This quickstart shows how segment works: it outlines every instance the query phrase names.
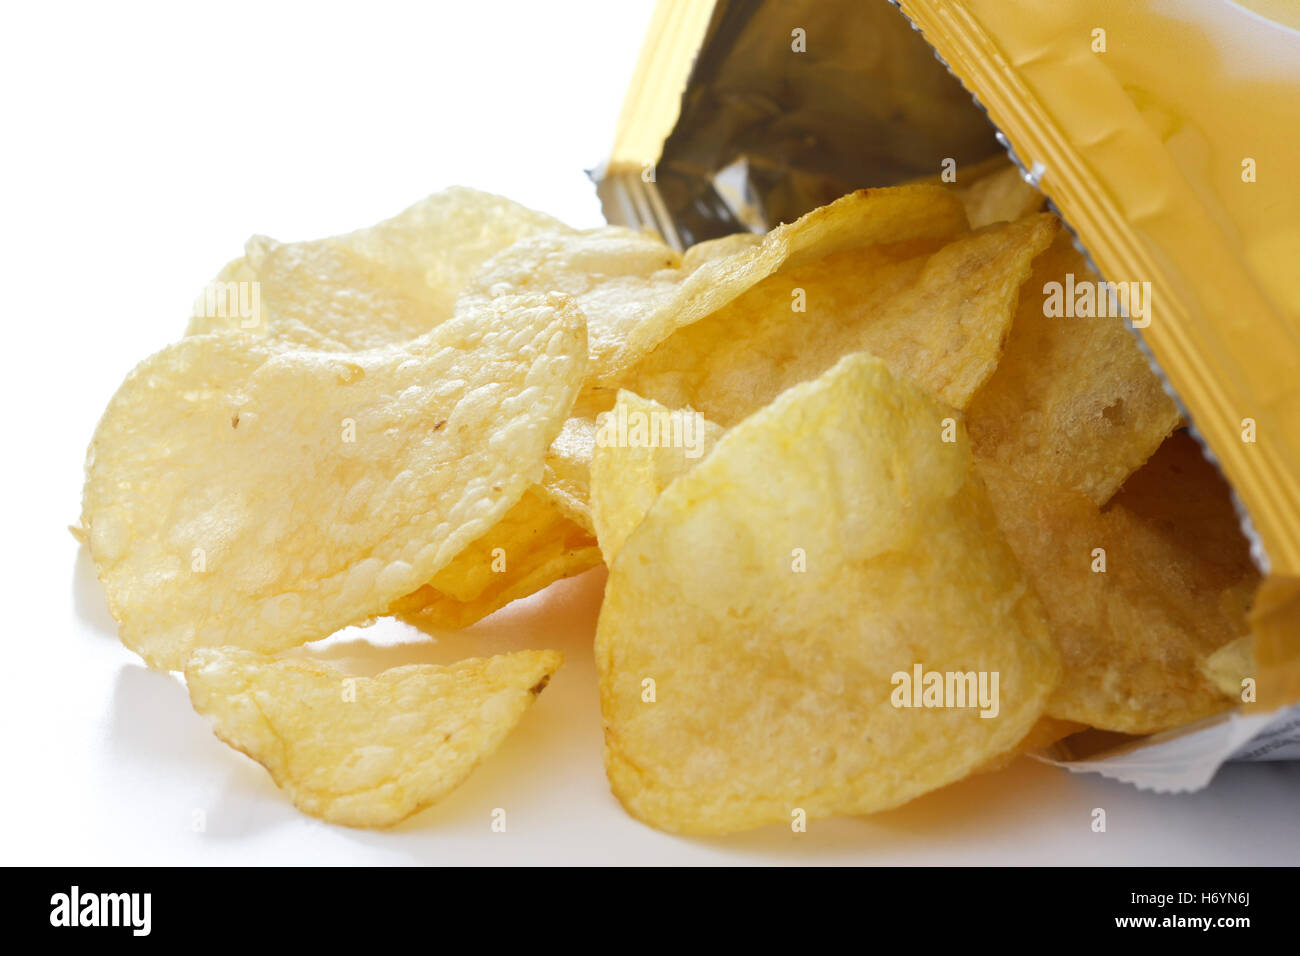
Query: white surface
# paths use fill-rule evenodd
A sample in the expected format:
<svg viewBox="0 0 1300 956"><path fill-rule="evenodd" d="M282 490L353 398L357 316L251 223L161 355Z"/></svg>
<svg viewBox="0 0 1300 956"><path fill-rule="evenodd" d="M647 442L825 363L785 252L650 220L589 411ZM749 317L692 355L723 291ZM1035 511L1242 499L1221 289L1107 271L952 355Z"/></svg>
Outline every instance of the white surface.
<svg viewBox="0 0 1300 956"><path fill-rule="evenodd" d="M1228 767L1205 793L1162 797L1025 761L874 818L813 823L804 836L773 829L725 840L678 839L654 832L623 814L605 785L590 636L603 578L597 571L435 644L394 621L337 636L319 653L354 656L362 639L398 644L362 653L365 668L403 660L443 660L523 646L558 647L569 661L506 746L445 802L390 833L366 833L331 827L297 814L257 766L212 738L176 679L147 671L117 642L93 570L65 527L78 518L83 450L105 402L134 363L180 334L194 294L255 230L288 240L338 232L374 221L447 184L493 189L582 226L601 221L584 169L602 159L649 12L649 2L362 5L354 12L223 3L199 12L177 5L110 11L107 5L6 7L0 27L4 163L4 485L5 679L0 705L5 760L0 799L0 863L662 863L871 862L1300 863L1300 764ZM1109 832L1090 832L1091 809L1108 811ZM507 809L507 833L490 832L490 812ZM206 831L194 833L195 810L206 816Z"/></svg>

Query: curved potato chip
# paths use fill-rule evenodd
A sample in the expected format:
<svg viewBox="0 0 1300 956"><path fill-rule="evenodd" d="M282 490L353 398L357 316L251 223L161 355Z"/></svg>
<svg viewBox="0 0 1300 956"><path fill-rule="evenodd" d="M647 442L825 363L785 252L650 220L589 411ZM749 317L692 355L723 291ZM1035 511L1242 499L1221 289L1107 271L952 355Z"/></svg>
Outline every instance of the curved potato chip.
<svg viewBox="0 0 1300 956"><path fill-rule="evenodd" d="M1048 246L1057 230L1056 218L1044 215L998 226L958 238L936 250L935 244L900 243L837 253L807 264L789 267L753 287L707 318L681 328L626 375L627 387L671 407L691 406L725 427L735 424L792 385L815 377L845 354L864 350L885 359L895 371L911 376L948 404L964 408L973 392L993 374L1012 321L1021 285L1029 275L1032 261Z"/></svg>
<svg viewBox="0 0 1300 956"><path fill-rule="evenodd" d="M1226 709L1231 702L1200 673L1200 660L1246 631L1246 608L1258 578L1229 500L1224 497L1219 513L1186 504L1199 496L1189 488L1195 476L1168 483L1162 492L1165 508L1187 511L1177 526L1145 508L1142 497L1120 494L1103 513L1081 492L1030 482L997 463L980 462L1001 529L1041 597L1062 653L1065 675L1047 710L1052 717L1080 721L1103 730L1134 734L1152 733L1176 727ZM1233 533L1240 541L1229 546Z"/></svg>
<svg viewBox="0 0 1300 956"><path fill-rule="evenodd" d="M593 386L608 389L607 399L590 409L592 413L608 409L620 384L619 373L670 335L677 328L704 318L774 272L848 249L887 243L948 239L967 231L960 201L944 189L932 186L912 186L857 191L775 230L758 240L727 238L684 259L655 236L617 228L538 235L509 247L486 264L463 294L473 300L509 292L552 291L572 295L588 322L592 359L588 374Z"/></svg>
<svg viewBox="0 0 1300 956"><path fill-rule="evenodd" d="M388 827L437 802L462 782L483 759L495 751L560 665L563 657L556 651L527 651L464 661L449 666L415 665L392 668L373 677L352 677L332 667L298 660L281 660L234 647L197 650L185 668L193 709L210 720L216 737L262 764L301 811L331 822L356 827Z"/></svg>
<svg viewBox="0 0 1300 956"><path fill-rule="evenodd" d="M817 380L797 386L723 436L710 455L667 487L613 560L595 641L606 737L606 768L614 793L633 815L659 828L689 833L720 833L789 820L800 809L810 818L884 810L963 776L1020 741L1038 719L1059 675L1059 662L1038 601L999 534L964 437L944 443L941 420L953 413L908 380L894 377L882 361L861 354L847 357ZM900 678L923 666L927 672L998 676L997 716L981 717L978 707L895 707Z"/></svg>
<svg viewBox="0 0 1300 956"><path fill-rule="evenodd" d="M1004 354L996 372L976 394L968 409L967 424L978 456L998 461L1032 480L1072 488L1087 494L1096 504L1104 504L1132 472L1141 466L1177 426L1181 416L1120 317L1047 317L1044 310L1047 283L1092 282L1097 278L1064 232L1035 263L1032 276L1025 285Z"/></svg>
<svg viewBox="0 0 1300 956"><path fill-rule="evenodd" d="M573 296L588 323L591 352L587 380L564 431L548 452L543 490L570 519L591 531L590 467L596 415L610 408L631 364L679 328L704 318L774 272L849 249L895 242L899 248L928 248L967 231L959 199L936 185L859 190L763 236L732 236L701 244L683 258L653 235L615 228L578 233L540 235L517 243L489 261L462 295L466 302L481 302L497 295L527 290L564 292Z"/></svg>
<svg viewBox="0 0 1300 956"><path fill-rule="evenodd" d="M591 469L591 511L601 552L606 563L612 562L628 535L641 521L662 491L710 452L724 430L690 409L671 409L627 391L621 391L613 409L598 418L594 457Z"/></svg>
<svg viewBox="0 0 1300 956"><path fill-rule="evenodd" d="M619 227L610 227L580 232L544 233L519 241L486 263L463 292L461 302L481 302L502 294L525 292L558 292L572 297L587 319L590 362L589 376L604 368L626 340L632 328L676 300L685 275L680 255L657 236Z"/></svg>
<svg viewBox="0 0 1300 956"><path fill-rule="evenodd" d="M724 258L762 244L763 235L754 233L735 233L724 236L699 242L685 250L682 256L682 268L688 272L693 271L707 261Z"/></svg>
<svg viewBox="0 0 1300 956"><path fill-rule="evenodd" d="M542 232L571 230L556 219L495 195L457 187L430 196L396 216L371 227L328 239L282 244L262 236L250 239L244 257L228 264L204 292L193 312L187 335L237 329L255 337L269 337L316 349L351 350L404 342L423 334L452 315L455 300L477 269L493 255L522 238Z"/></svg>
<svg viewBox="0 0 1300 956"><path fill-rule="evenodd" d="M915 185L939 185L951 190L961 201L971 228L976 229L998 222L1015 220L1045 210L1046 198L1038 189L1026 182L1018 166L1006 154L999 154L973 164L963 164L956 172L956 181L945 180L941 173L910 181Z"/></svg>
<svg viewBox="0 0 1300 956"><path fill-rule="evenodd" d="M927 186L900 186L856 191L769 232L756 246L741 242L732 254L706 259L684 279L678 300L630 328L622 348L611 361L596 366L592 374L600 384L618 386L623 373L676 331L714 313L774 273L804 265L847 250L885 244L948 240L966 232L968 228L960 203L943 188Z"/></svg>
<svg viewBox="0 0 1300 956"><path fill-rule="evenodd" d="M537 485L532 487L486 535L469 545L425 586L393 603L390 610L423 627L462 629L513 601L528 596L561 579L576 575L601 564L601 553L592 534L566 517Z"/></svg>
<svg viewBox="0 0 1300 956"><path fill-rule="evenodd" d="M457 316L408 345L344 354L277 348L230 332L186 338L145 361L129 376L109 405L88 450L82 522L123 641L154 667L177 669L198 646L234 645L270 652L309 641L387 610L390 603L428 581L470 543L485 534L541 476L544 451L563 423L582 377L587 352L581 316L561 297L503 297L482 310Z"/></svg>

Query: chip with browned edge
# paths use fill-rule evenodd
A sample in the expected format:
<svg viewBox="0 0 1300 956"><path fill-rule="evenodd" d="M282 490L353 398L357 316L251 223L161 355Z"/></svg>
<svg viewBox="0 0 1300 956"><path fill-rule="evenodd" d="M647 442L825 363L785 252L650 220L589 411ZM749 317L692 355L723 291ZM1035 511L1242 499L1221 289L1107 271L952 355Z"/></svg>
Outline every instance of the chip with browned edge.
<svg viewBox="0 0 1300 956"><path fill-rule="evenodd" d="M462 661L450 666L411 665L389 669L373 677L352 677L332 666L273 657L236 648L220 647L196 651L184 669L194 709L210 721L218 738L262 764L300 810L331 822L358 827L388 827L439 801L500 745L561 664L561 655L554 651L527 651Z"/></svg>

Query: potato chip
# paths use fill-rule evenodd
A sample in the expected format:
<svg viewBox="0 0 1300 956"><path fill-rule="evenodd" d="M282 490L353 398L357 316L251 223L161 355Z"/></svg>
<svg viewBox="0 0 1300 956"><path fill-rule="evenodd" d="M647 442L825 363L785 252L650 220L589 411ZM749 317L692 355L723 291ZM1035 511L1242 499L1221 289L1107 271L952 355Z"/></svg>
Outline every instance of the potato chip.
<svg viewBox="0 0 1300 956"><path fill-rule="evenodd" d="M281 660L234 647L197 650L185 668L193 708L210 721L218 738L262 764L301 811L331 822L356 827L388 827L437 802L463 781L482 760L496 750L561 664L562 656L556 651L527 651L463 661L450 666L412 665L389 669L373 677L352 677L333 667L297 660Z"/></svg>
<svg viewBox="0 0 1300 956"><path fill-rule="evenodd" d="M1246 634L1225 645L1203 659L1200 664L1201 673L1229 699L1241 700L1247 679L1253 679L1257 673L1253 635Z"/></svg>
<svg viewBox="0 0 1300 956"><path fill-rule="evenodd" d="M589 375L604 367L622 346L632 328L676 300L685 276L680 255L655 235L617 227L611 227L579 232L549 232L519 241L487 262L464 290L462 302L481 302L502 294L525 292L558 292L572 297L587 318L590 355Z"/></svg>
<svg viewBox="0 0 1300 956"><path fill-rule="evenodd" d="M595 421L592 417L571 416L565 423L560 433L547 451L542 487L544 492L560 511L581 527L594 533L594 525L590 510L590 469L594 445Z"/></svg>
<svg viewBox="0 0 1300 956"><path fill-rule="evenodd" d="M1152 511L1147 496L1121 494L1102 512L1083 493L1028 481L998 463L980 462L1001 529L1041 597L1062 653L1065 675L1047 710L1052 717L1083 722L1098 729L1133 734L1155 733L1225 710L1230 703L1199 671L1200 660L1245 632L1249 596L1259 581L1243 539L1226 551L1224 544L1240 534L1232 508L1211 510L1196 505L1195 476L1185 476L1164 486L1160 498L1165 515ZM1180 511L1187 533L1172 534L1171 515Z"/></svg>
<svg viewBox="0 0 1300 956"><path fill-rule="evenodd" d="M1038 216L964 236L938 249L907 243L844 251L801 266L787 268L762 282L704 320L682 328L627 374L628 387L671 407L691 406L728 428L795 383L814 378L848 352L868 351L885 359L895 371L910 375L946 402L960 409L995 369L1015 311L1018 294L1034 258L1047 247L1058 228L1054 217Z"/></svg>
<svg viewBox="0 0 1300 956"><path fill-rule="evenodd" d="M758 245L743 244L733 255L705 259L683 283L679 300L630 328L623 346L611 361L597 364L592 374L600 384L619 385L621 374L676 331L717 311L767 277L848 250L884 244L927 243L951 239L967 231L964 212L947 190L926 186L905 186L856 191L767 233Z"/></svg>
<svg viewBox="0 0 1300 956"><path fill-rule="evenodd" d="M691 272L708 261L716 260L749 250L762 244L763 235L754 233L735 233L699 242L685 250L682 257L682 267L686 272Z"/></svg>
<svg viewBox="0 0 1300 956"><path fill-rule="evenodd" d="M1044 309L1047 283L1083 283L1097 280L1067 234L1062 233L1048 252L1039 258L1023 291L1002 361L991 379L976 394L968 410L967 423L977 455L1013 468L1028 479L1080 490L1098 504L1104 504L1126 478L1149 458L1178 424L1180 415L1121 318L1046 316Z"/></svg>
<svg viewBox="0 0 1300 956"><path fill-rule="evenodd" d="M526 597L559 580L582 573L602 563L590 510L590 467L594 437L594 420L571 416L547 452L541 483L532 487L501 523L456 557L434 580L395 602L390 610L422 628L464 628L511 602Z"/></svg>
<svg viewBox="0 0 1300 956"><path fill-rule="evenodd" d="M1044 195L1026 181L1018 167L1008 161L1006 165L962 184L960 175L956 190L963 203L971 228L976 229L996 222L1011 221L1043 211L1046 203Z"/></svg>
<svg viewBox="0 0 1300 956"><path fill-rule="evenodd" d="M1059 675L1059 662L1037 599L998 532L963 433L953 443L941 440L942 420L954 413L873 357L849 355L818 380L797 386L722 437L709 456L666 488L613 560L596 636L608 772L613 791L634 816L665 830L718 834L766 824L887 809L961 777L1021 740L1038 719ZM981 717L973 699L950 707L902 706L901 682L920 668L958 687L958 673L998 681L997 716Z"/></svg>
<svg viewBox="0 0 1300 956"><path fill-rule="evenodd" d="M579 574L601 563L601 554L594 535L565 516L544 493L541 487L534 485L488 533L461 552L426 585L393 603L391 612L411 619L424 628L464 628L511 602L534 593L563 578Z"/></svg>
<svg viewBox="0 0 1300 956"><path fill-rule="evenodd" d="M569 519L591 531L590 467L596 415L611 407L628 366L682 324L689 324L709 314L776 270L841 250L892 242L911 249L930 248L967 230L959 201L948 191L934 185L858 191L764 236L727 237L701 244L683 258L656 237L619 228L538 235L518 242L489 261L464 291L463 302L480 304L496 296L521 291L551 291L572 295L588 322L591 351L587 382L560 437L548 452L543 490Z"/></svg>
<svg viewBox="0 0 1300 956"><path fill-rule="evenodd" d="M590 408L590 417L612 404L622 371L680 327L709 315L772 273L843 250L886 243L948 239L967 231L961 203L946 190L931 185L858 191L774 230L758 241L729 239L694 253L687 262L655 236L614 227L578 233L547 233L520 241L488 262L463 292L471 301L510 292L551 291L572 295L588 321L591 356L589 375L593 386L609 389L605 401Z"/></svg>
<svg viewBox="0 0 1300 956"><path fill-rule="evenodd" d="M974 164L965 164L955 169L956 180L946 179L942 173L913 180L911 184L944 186L962 201L971 229L977 229L997 222L1010 221L1043 211L1046 205L1046 198L1040 191L1026 181L1018 166L1007 155L999 154Z"/></svg>
<svg viewBox="0 0 1300 956"><path fill-rule="evenodd" d="M636 527L664 489L707 455L724 431L689 408L674 410L626 391L621 391L613 409L599 418L591 475L591 509L601 553L607 563L612 561L629 533Z"/></svg>
<svg viewBox="0 0 1300 956"><path fill-rule="evenodd" d="M695 283L680 257L656 237L616 227L582 232L543 232L519 241L487 263L463 292L457 308L481 308L498 296L530 289L571 294L588 319L590 370L611 368L636 329L659 313L668 314L677 303L686 302L686 311L716 299L716 288ZM482 551L471 550L442 572L452 591L433 580L395 604L395 611L420 614L422 622L437 627L463 626L558 579L588 569L597 562L595 543L580 532L591 524L589 504L592 412L608 403L597 387L548 454L542 489L560 514L533 513L527 521L484 537ZM748 268L773 268L793 256L809 254L822 245L876 240L888 234L948 235L963 227L951 201L937 198L941 191L881 191L875 196L850 197L834 215L819 211L778 243L759 238L716 242L692 256L692 269L727 269L731 289L738 290ZM468 598L456 597L466 579L485 580L493 561L483 562L494 550L519 551L520 537L529 542L527 558L496 578L489 592ZM920 221L921 212L938 214L937 224Z"/></svg>
<svg viewBox="0 0 1300 956"><path fill-rule="evenodd" d="M233 645L269 652L309 641L386 610L393 601L428 581L470 543L483 536L541 476L545 448L560 430L581 381L587 353L582 317L561 297L502 297L480 310L461 314L406 345L343 354L277 347L231 332L186 338L145 361L130 375L107 408L88 451L82 522L90 536L90 550L124 642L154 667L176 669L196 647Z"/></svg>
<svg viewBox="0 0 1300 956"><path fill-rule="evenodd" d="M543 232L572 230L553 218L495 195L456 187L428 197L397 216L366 229L332 238L285 244L261 236L250 239L243 257L226 266L197 302L187 335L234 328L256 337L268 337L316 349L351 350L404 342L423 334L452 315L454 301L479 267L496 253L524 237Z"/></svg>

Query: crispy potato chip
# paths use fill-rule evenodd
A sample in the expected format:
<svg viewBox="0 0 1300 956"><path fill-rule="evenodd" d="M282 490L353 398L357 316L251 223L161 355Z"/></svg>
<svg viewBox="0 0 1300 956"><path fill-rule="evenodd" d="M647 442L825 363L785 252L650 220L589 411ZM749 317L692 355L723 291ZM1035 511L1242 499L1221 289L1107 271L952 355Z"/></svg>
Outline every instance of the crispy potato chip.
<svg viewBox="0 0 1300 956"><path fill-rule="evenodd" d="M1097 278L1064 232L1034 265L1033 275L1024 287L1004 355L993 377L978 391L968 409L967 424L978 456L993 459L1031 479L1082 491L1098 504L1104 504L1129 475L1147 460L1179 423L1179 413L1120 317L1049 317L1043 313L1047 283L1092 282Z"/></svg>
<svg viewBox="0 0 1300 956"><path fill-rule="evenodd" d="M590 418L612 404L621 372L677 329L709 315L774 272L844 250L887 243L946 240L967 231L960 201L945 189L928 185L857 191L772 231L758 241L730 238L694 253L688 263L657 237L616 227L576 233L546 233L518 242L489 261L466 288L464 298L475 300L510 292L551 291L572 295L588 321L591 356L589 375L593 387L609 390L603 403L590 408Z"/></svg>
<svg viewBox="0 0 1300 956"><path fill-rule="evenodd" d="M1229 699L1240 700L1244 689L1243 685L1246 680L1255 677L1256 667L1253 635L1247 634L1225 645L1202 660L1200 666L1201 673Z"/></svg>
<svg viewBox="0 0 1300 956"><path fill-rule="evenodd" d="M259 236L250 241L246 256L230 264L214 283L218 290L232 282L258 282L262 321L253 331L281 341L323 350L356 349L408 341L451 315L454 301L475 271L500 250L525 237L544 232L573 233L561 222L497 196L457 187L434 195L388 221L347 235L310 242L279 244ZM486 549L528 547L506 579L497 578L490 593L457 598L451 592L464 592L457 579L477 577L478 552L468 551L440 573L440 578L395 603L395 611L414 612L426 609L425 622L438 627L462 627L549 582L587 569L600 560L594 538L579 543L577 529L564 526L555 514L533 513L531 531L523 530L520 516L485 545ZM191 324L191 332L238 326L237 314L219 316L203 302ZM487 299L463 302L460 309L487 308ZM540 537L549 531L556 535L543 546Z"/></svg>
<svg viewBox="0 0 1300 956"><path fill-rule="evenodd" d="M590 469L594 445L595 419L573 415L565 423L560 433L547 451L543 482L543 491L559 510L578 525L594 534L594 525L590 509Z"/></svg>
<svg viewBox="0 0 1300 956"><path fill-rule="evenodd" d="M626 375L629 388L671 407L691 406L726 428L735 424L795 383L814 378L848 352L867 351L884 358L894 370L913 377L948 404L964 408L973 392L993 373L1012 322L1020 287L1029 274L1033 259L1048 246L1057 230L1055 217L1045 215L998 226L954 240L938 249L906 243L851 250L780 271L705 319L680 329Z"/></svg>
<svg viewBox="0 0 1300 956"><path fill-rule="evenodd" d="M976 229L998 222L1010 221L1043 211L1046 205L1046 198L1040 191L1026 182L1018 166L1007 155L999 154L972 165L964 165L957 169L956 182L946 181L942 175L936 174L911 181L916 185L938 185L951 190L961 201L971 228Z"/></svg>
<svg viewBox="0 0 1300 956"><path fill-rule="evenodd" d="M702 314L719 298L719 288L736 295L751 278L826 247L833 248L895 236L923 235L917 242L900 244L912 251L933 246L964 227L955 206L938 190L888 190L847 197L833 212L817 211L773 238L727 238L694 252L689 266L655 235L614 228L580 233L549 232L522 239L484 265L461 296L458 308L481 307L500 295L523 290L543 290L572 295L588 320L591 377L615 366L642 324L685 320L681 315ZM486 597L457 598L434 580L395 606L406 614L419 607L424 622L443 627L463 626L554 581L595 566L595 550L572 526L590 527L591 411L606 406L612 390L595 388L548 454L543 491L569 522L552 528L550 537L518 526L485 538L485 554L468 553L444 573L452 579L485 574L483 557L495 549L516 550L520 535L536 543L532 559L516 565L520 572L506 571ZM702 285L693 272L712 277L719 285ZM551 524L549 514L531 524Z"/></svg>
<svg viewBox="0 0 1300 956"><path fill-rule="evenodd" d="M415 620L421 627L460 628L468 626L513 601L536 592L561 579L579 574L601 563L601 554L594 535L565 516L538 486L533 486L487 534L470 545L423 587L393 603L391 612Z"/></svg>
<svg viewBox="0 0 1300 956"><path fill-rule="evenodd" d="M154 667L177 669L197 647L233 645L269 652L309 641L387 610L393 601L428 581L470 543L483 536L541 476L545 449L562 425L582 377L587 353L582 318L561 297L503 297L478 311L461 314L407 345L345 354L317 352L258 343L234 332L186 338L145 361L129 376L107 408L88 451L82 525L89 532L91 553L124 642Z"/></svg>
<svg viewBox="0 0 1300 956"><path fill-rule="evenodd" d="M774 228L754 247L743 243L733 255L705 259L684 281L678 302L632 326L622 347L610 362L596 364L593 374L601 384L619 385L621 375L679 328L685 327L719 310L747 290L778 271L792 269L847 250L886 244L924 243L950 239L968 231L964 211L945 189L927 186L902 186L889 188L859 190L812 211L792 223Z"/></svg>
<svg viewBox="0 0 1300 956"><path fill-rule="evenodd" d="M627 391L621 391L613 409L599 418L591 475L591 509L601 553L607 563L612 561L628 535L637 526L663 490L707 455L724 432L721 428L690 409L672 410Z"/></svg>
<svg viewBox="0 0 1300 956"><path fill-rule="evenodd" d="M1007 160L1007 165L962 184L960 178L956 190L962 201L972 230L1001 221L1011 221L1040 212L1045 208L1046 198L1038 189L1026 182L1020 170Z"/></svg>
<svg viewBox="0 0 1300 956"><path fill-rule="evenodd" d="M1037 599L999 535L963 433L956 442L941 441L942 420L954 413L873 357L849 356L816 381L797 386L722 437L710 455L666 488L613 560L596 636L608 772L613 791L634 816L663 829L693 833L721 833L790 820L799 810L811 818L884 810L966 775L1021 740L1038 719L1059 675L1059 662ZM981 717L978 707L895 707L903 678L917 669L999 677L997 716Z"/></svg>
<svg viewBox="0 0 1300 956"><path fill-rule="evenodd" d="M490 257L520 239L540 232L571 232L562 222L498 196L463 188L452 188L428 197L397 216L364 230L320 240L282 244L262 236L249 240L244 257L227 265L197 302L187 335L231 329L318 349L351 350L404 342L419 336L451 316L456 299L475 272Z"/></svg>
<svg viewBox="0 0 1300 956"><path fill-rule="evenodd" d="M508 604L534 593L559 580L585 572L602 562L590 509L590 471L595 423L589 418L571 417L547 451L542 478L501 521L506 527L494 528L454 559L434 580L394 603L391 610L423 628L463 628ZM486 582L484 570L500 564L493 554L499 549L506 554L506 571L492 575L490 584L475 592L473 583Z"/></svg>
<svg viewBox="0 0 1300 956"><path fill-rule="evenodd" d="M690 273L706 262L727 257L750 249L761 244L764 236L754 233L736 233L712 239L702 241L690 247L683 253L682 268Z"/></svg>
<svg viewBox="0 0 1300 956"><path fill-rule="evenodd" d="M1152 733L1176 727L1225 709L1231 703L1200 674L1199 661L1246 631L1246 609L1258 578L1231 507L1207 509L1197 505L1196 476L1185 474L1162 488L1160 510L1153 512L1146 495L1120 493L1103 512L1080 492L1027 481L998 463L980 462L1001 529L1041 597L1062 653L1065 675L1047 710L1052 717L1083 722L1100 729L1132 734ZM1171 516L1186 509L1177 526ZM1226 548L1234 532L1240 541Z"/></svg>
<svg viewBox="0 0 1300 956"><path fill-rule="evenodd" d="M392 668L372 677L352 677L332 667L299 660L281 660L241 649L224 647L198 650L186 664L186 679L194 709L210 721L218 738L262 764L301 811L331 822L356 827L388 827L433 804L459 785L485 757L494 752L559 667L563 657L556 651L527 651L464 661L449 666L415 665Z"/></svg>
<svg viewBox="0 0 1300 956"><path fill-rule="evenodd" d="M572 296L588 320L590 360L589 375L605 367L627 338L632 328L676 300L685 276L680 255L657 236L619 227L610 227L580 232L547 232L522 240L487 262L464 290L461 302L481 302L502 294L525 292L557 292Z"/></svg>
<svg viewBox="0 0 1300 956"><path fill-rule="evenodd" d="M610 408L629 366L679 327L702 319L775 271L848 249L892 243L899 249L933 248L967 230L959 199L937 185L861 190L762 236L733 236L700 244L683 258L656 237L619 228L541 235L520 241L490 260L464 291L463 301L480 303L498 295L525 290L562 292L573 296L588 322L591 351L587 382L560 437L548 452L543 489L563 514L590 531L590 468L596 415Z"/></svg>

